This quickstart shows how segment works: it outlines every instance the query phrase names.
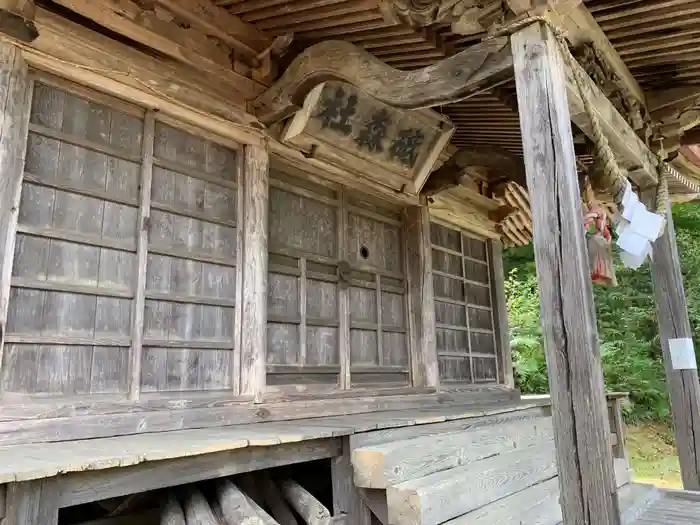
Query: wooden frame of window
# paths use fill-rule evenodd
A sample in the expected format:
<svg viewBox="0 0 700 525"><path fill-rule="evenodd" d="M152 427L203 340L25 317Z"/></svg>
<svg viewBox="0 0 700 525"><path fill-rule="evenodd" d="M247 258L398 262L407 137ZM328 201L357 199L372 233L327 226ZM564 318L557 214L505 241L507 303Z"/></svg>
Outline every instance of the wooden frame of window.
<svg viewBox="0 0 700 525"><path fill-rule="evenodd" d="M496 336L501 326L495 322L499 319L493 295L495 283L499 278L492 275L493 264L492 259L491 241L478 238L454 226L433 220L431 224L431 249L435 312L436 318L436 344L439 363L441 385L491 383L504 383L500 344Z"/></svg>

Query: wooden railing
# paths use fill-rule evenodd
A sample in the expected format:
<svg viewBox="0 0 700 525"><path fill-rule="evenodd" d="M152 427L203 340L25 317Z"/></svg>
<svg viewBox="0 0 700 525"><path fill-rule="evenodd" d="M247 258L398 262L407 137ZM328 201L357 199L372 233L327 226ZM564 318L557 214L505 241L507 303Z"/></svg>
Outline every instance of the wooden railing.
<svg viewBox="0 0 700 525"><path fill-rule="evenodd" d="M614 458L626 458L624 422L622 416L622 406L627 401L629 394L625 392L612 392L606 394L611 435L611 444ZM524 395L521 399L535 399L544 401L550 399L550 395Z"/></svg>

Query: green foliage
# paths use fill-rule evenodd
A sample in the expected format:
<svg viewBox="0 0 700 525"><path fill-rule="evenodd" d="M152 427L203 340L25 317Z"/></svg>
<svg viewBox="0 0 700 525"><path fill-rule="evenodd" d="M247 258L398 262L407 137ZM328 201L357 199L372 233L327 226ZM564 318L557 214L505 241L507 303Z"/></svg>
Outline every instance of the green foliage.
<svg viewBox="0 0 700 525"><path fill-rule="evenodd" d="M628 420L669 420L669 407L649 269L647 264L637 270L626 269L619 264L615 266L619 286L611 288L594 285L594 290L603 369L607 391L628 391L632 402L627 412ZM507 272L506 285L513 356L517 384L523 393L544 393L548 391L547 373L542 342L538 291L532 246L506 251L504 263ZM673 212L691 326L695 335L700 327L700 204L691 203L674 206ZM700 348L700 340L696 340L695 348Z"/></svg>

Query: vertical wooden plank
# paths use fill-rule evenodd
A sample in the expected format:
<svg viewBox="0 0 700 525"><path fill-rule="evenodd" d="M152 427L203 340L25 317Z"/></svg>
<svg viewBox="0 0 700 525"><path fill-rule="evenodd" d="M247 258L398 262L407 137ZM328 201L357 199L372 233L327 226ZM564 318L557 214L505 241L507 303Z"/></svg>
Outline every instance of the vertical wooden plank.
<svg viewBox="0 0 700 525"><path fill-rule="evenodd" d="M238 155L236 179L237 188L236 197L236 257L235 290L234 326L233 335L234 333L233 353L231 367L233 396L241 395L241 371L242 337L243 281L243 271L244 236L243 232L244 214L245 160L245 155Z"/></svg>
<svg viewBox="0 0 700 525"><path fill-rule="evenodd" d="M422 197L420 205L406 208L405 215L405 259L408 294L408 325L410 342L411 370L414 386L439 388L439 371L436 340L436 322L432 266L432 254L430 234L430 222L427 198Z"/></svg>
<svg viewBox="0 0 700 525"><path fill-rule="evenodd" d="M241 263L243 267L241 329L241 394L252 396L256 403L262 402L266 385L267 311L268 255L268 199L269 177L269 155L266 147L248 145L245 149L244 187L238 189L244 193L243 205L244 212L242 228L244 248L240 255Z"/></svg>
<svg viewBox="0 0 700 525"><path fill-rule="evenodd" d="M7 484L6 505L6 514L3 520L3 525L58 525L58 517L60 493L60 484L56 478L45 479Z"/></svg>
<svg viewBox="0 0 700 525"><path fill-rule="evenodd" d="M468 305L470 301L469 292L470 289L466 282L467 276L465 257L469 251L465 249L465 237L462 231L459 232L461 259L461 268L463 280L462 285L464 289L464 309L466 326L467 330L466 335L466 340L467 344L470 375L470 380L472 384L475 382L475 369L472 355L471 326Z"/></svg>
<svg viewBox="0 0 700 525"><path fill-rule="evenodd" d="M653 245L653 257L650 265L663 357L668 385L683 484L686 490L700 490L700 387L697 369L675 369L672 362L669 341L675 339L692 339L693 335L689 321L687 307L672 215L669 207L666 214L667 224L665 232Z"/></svg>
<svg viewBox="0 0 700 525"><path fill-rule="evenodd" d="M499 377L502 383L511 388L515 387L509 335L508 317L504 283L505 277L503 267L503 246L500 240L491 240L490 244L489 257L489 279L491 287L492 299L491 303L494 333L498 358Z"/></svg>
<svg viewBox="0 0 700 525"><path fill-rule="evenodd" d="M132 304L132 329L131 333L132 341L128 379L129 383L128 394L130 400L138 400L140 396L141 374L142 361L146 286L147 276L149 230L151 207L151 197L153 173L153 164L155 133L155 115L153 111L148 111L145 116L142 149L142 158L140 178L140 199L136 250L137 248L137 268L135 284L134 297Z"/></svg>
<svg viewBox="0 0 700 525"><path fill-rule="evenodd" d="M351 389L351 354L350 331L350 318L349 297L350 291L348 286L344 286L342 282L339 282L338 291L339 339L339 359L341 371L340 374L340 389ZM348 249L347 242L347 196L344 188L341 188L339 196L341 204L338 210L339 217L338 224L338 257L339 261L343 262L347 260Z"/></svg>
<svg viewBox="0 0 700 525"><path fill-rule="evenodd" d="M7 42L1 42L0 47L0 105L3 109L0 119L0 369L2 368L4 339L6 329L18 217L27 142L29 116L31 108L32 82L28 74L27 65L22 56L20 49Z"/></svg>
<svg viewBox="0 0 700 525"><path fill-rule="evenodd" d="M382 308L381 285L381 277L378 272L375 276L376 295L375 293L376 303L377 329L377 362L378 366L382 366L384 363L383 347L382 324Z"/></svg>
<svg viewBox="0 0 700 525"><path fill-rule="evenodd" d="M333 517L345 514L347 517L345 523L354 525L372 525L372 515L370 510L361 497L359 490L355 485L353 481L353 468L351 462L350 446L348 437L343 437L342 455L331 459L332 488L333 506Z"/></svg>
<svg viewBox="0 0 700 525"><path fill-rule="evenodd" d="M298 361L300 365L305 365L307 360L306 358L307 334L307 275L307 263L306 258L302 257L299 262L300 268L299 304L300 322L299 331L299 350Z"/></svg>
<svg viewBox="0 0 700 525"><path fill-rule="evenodd" d="M512 35L511 39L527 180L533 215L534 247L540 294L542 325L549 376L563 521L570 525L618 525L620 520L609 436L609 428L593 299L582 220L581 201L566 90L565 66L555 37L545 24L536 23Z"/></svg>

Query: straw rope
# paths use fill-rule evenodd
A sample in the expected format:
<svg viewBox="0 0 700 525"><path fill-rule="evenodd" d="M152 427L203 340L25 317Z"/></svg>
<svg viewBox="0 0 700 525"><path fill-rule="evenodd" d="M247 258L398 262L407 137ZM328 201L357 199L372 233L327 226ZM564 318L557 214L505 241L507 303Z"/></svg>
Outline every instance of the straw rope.
<svg viewBox="0 0 700 525"><path fill-rule="evenodd" d="M604 134L598 116L593 107L589 94L586 90L587 81L585 71L581 68L569 48L565 31L555 26L551 20L544 15L534 15L503 26L497 27L486 36L484 40L492 39L500 36L509 35L534 23L540 22L546 25L552 32L564 59L568 64L571 70L586 113L591 123L594 163L589 173L597 172L601 178L595 183L609 192L613 196L615 203L619 205L627 184L627 178L626 173L619 165L607 138ZM659 157L656 208L656 212L665 214L669 200L668 183L669 170L665 162Z"/></svg>

